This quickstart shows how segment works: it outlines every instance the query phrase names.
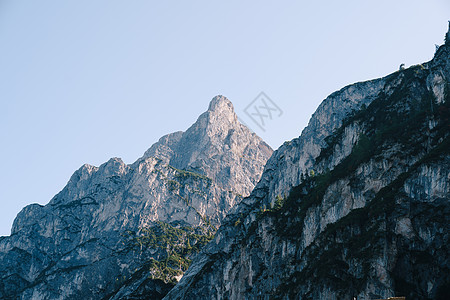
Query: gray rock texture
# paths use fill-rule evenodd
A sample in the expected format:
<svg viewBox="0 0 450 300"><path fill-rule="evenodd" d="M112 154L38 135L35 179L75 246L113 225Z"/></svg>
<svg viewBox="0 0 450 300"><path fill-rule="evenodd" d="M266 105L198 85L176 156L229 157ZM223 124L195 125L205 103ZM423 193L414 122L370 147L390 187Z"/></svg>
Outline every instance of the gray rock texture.
<svg viewBox="0 0 450 300"><path fill-rule="evenodd" d="M0 238L0 299L118 299L161 298L181 276L189 261L207 237L212 235L228 211L244 197L248 196L258 181L272 149L258 137L238 122L230 101L222 96L217 96L211 102L207 111L185 132L177 132L164 136L133 164L127 165L118 158L113 158L99 167L84 165L73 174L65 188L45 206L34 204L27 206L19 213L14 222L11 236ZM169 257L178 260L180 266L172 266ZM152 234L157 236L157 240L152 240Z"/></svg>
<svg viewBox="0 0 450 300"><path fill-rule="evenodd" d="M350 299L374 299L405 295L407 299L447 299L450 289L449 233L450 229L450 92L449 88L450 68L450 45L448 41L436 53L432 61L397 72L380 79L350 85L331 95L323 101L300 136L277 149L268 162L260 181L251 194L231 210L213 239L194 260L182 279L164 299Z"/></svg>

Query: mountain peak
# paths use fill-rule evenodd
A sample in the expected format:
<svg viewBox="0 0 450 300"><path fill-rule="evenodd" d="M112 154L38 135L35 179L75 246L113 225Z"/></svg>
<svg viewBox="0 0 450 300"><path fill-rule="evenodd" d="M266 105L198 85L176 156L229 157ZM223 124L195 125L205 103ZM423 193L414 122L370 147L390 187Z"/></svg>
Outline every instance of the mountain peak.
<svg viewBox="0 0 450 300"><path fill-rule="evenodd" d="M216 181L223 189L233 190L242 195L248 195L251 190L247 186L253 187L256 182L242 184L236 181L243 181L253 172L257 173L262 170L249 168L248 174L242 175L246 172L238 171L240 164L247 164L247 160L253 161L257 167L263 164L270 156L273 150L260 138L251 132L244 125L240 124L236 115L231 101L221 94L211 99L207 112L201 114L193 125L183 132L173 135L169 135L155 144L144 153L144 158L155 156L177 169L193 170ZM243 173L238 175L234 172ZM220 164L215 163L221 160Z"/></svg>
<svg viewBox="0 0 450 300"><path fill-rule="evenodd" d="M232 103L229 99L222 95L216 95L211 101L209 105L208 111L213 112L223 112L228 111L234 113L234 109Z"/></svg>

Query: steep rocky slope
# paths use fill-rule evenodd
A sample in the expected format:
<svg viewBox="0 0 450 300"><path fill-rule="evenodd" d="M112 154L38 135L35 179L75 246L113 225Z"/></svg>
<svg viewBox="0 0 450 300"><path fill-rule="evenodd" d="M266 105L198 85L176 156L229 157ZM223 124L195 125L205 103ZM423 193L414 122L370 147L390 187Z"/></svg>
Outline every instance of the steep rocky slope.
<svg viewBox="0 0 450 300"><path fill-rule="evenodd" d="M0 238L0 299L66 299L137 298L141 297L162 298L187 268L193 256L210 239L223 218L230 209L252 190L259 179L266 162L273 150L259 138L238 122L230 101L222 96L217 96L211 102L207 111L185 132L177 132L163 137L146 152L144 156L129 166L116 157L98 167L84 165L72 175L66 187L45 206L35 204L27 206L19 213L14 222L11 236Z"/></svg>
<svg viewBox="0 0 450 300"><path fill-rule="evenodd" d="M285 144L272 155L258 184L252 193L233 209L223 222L215 237L196 258L181 280L164 299L351 299L354 295L360 299L373 299L404 295L409 299L441 299L449 294L450 264L449 260L450 204L450 88L450 39L447 33L446 44L439 48L432 61L396 72L384 78L351 85L329 96L319 107L299 138Z"/></svg>

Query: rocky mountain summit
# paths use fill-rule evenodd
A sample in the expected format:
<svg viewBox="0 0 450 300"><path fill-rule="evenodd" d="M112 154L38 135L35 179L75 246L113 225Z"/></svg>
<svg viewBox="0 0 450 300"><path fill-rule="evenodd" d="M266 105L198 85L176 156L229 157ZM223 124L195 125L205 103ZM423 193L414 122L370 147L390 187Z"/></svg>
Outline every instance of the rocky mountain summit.
<svg viewBox="0 0 450 300"><path fill-rule="evenodd" d="M403 295L408 299L447 299L450 294L450 258L449 254L450 212L450 30L445 44L439 48L430 62L413 66L380 79L350 85L332 94L322 102L300 137L282 145L268 161L260 181L251 194L231 210L211 242L206 245L179 282L164 299L350 299L376 299Z"/></svg>
<svg viewBox="0 0 450 300"><path fill-rule="evenodd" d="M45 206L34 204L25 207L15 219L10 236L0 238L0 299L115 299L160 298L168 292L187 268L192 258L211 238L227 212L249 194L258 181L272 149L258 137L238 122L230 101L222 96L217 96L211 102L207 111L185 132L177 132L164 136L133 164L128 165L118 158L113 158L99 167L84 165L73 174L65 188Z"/></svg>

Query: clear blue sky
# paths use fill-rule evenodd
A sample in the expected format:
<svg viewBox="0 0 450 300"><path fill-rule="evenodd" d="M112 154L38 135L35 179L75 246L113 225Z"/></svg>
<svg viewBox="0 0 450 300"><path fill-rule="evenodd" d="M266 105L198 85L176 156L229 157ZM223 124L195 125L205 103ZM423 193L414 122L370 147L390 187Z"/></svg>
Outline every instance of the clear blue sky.
<svg viewBox="0 0 450 300"><path fill-rule="evenodd" d="M431 60L436 44L442 44L450 15L450 1L284 1L94 1L90 0L54 1L14 1L0 0L0 154L2 159L0 177L0 236L9 234L13 219L23 206L35 202L45 204L66 184L73 172L86 162L97 166L112 157L121 157L127 163L132 163L161 136L170 132L187 129L206 108L212 96L223 94L232 101L239 116L274 148L299 135L314 110L327 95L348 84L382 76L397 70L401 63L409 65ZM263 90L285 113L268 124L265 132L254 126L243 110Z"/></svg>

